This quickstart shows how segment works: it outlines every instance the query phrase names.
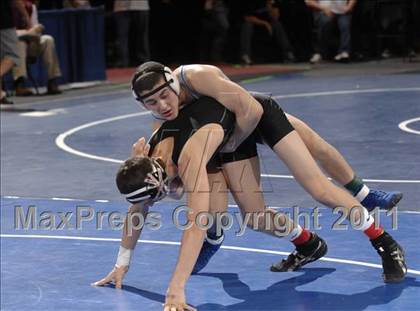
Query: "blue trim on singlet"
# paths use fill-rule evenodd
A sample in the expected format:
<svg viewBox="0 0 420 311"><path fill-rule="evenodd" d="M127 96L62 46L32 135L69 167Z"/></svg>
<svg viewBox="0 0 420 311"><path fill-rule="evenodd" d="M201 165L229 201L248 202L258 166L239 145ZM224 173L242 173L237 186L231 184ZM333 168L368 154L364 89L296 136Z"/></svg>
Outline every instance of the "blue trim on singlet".
<svg viewBox="0 0 420 311"><path fill-rule="evenodd" d="M182 65L180 69L180 83L187 88L191 95L194 99L197 99L201 97L201 94L197 93L189 84L185 78L184 71L184 67L186 66Z"/></svg>

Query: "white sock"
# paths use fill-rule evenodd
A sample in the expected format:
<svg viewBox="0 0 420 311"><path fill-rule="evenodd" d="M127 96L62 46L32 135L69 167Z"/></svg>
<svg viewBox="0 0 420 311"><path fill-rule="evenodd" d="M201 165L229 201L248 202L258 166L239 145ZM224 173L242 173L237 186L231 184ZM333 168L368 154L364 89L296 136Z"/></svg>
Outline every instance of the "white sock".
<svg viewBox="0 0 420 311"><path fill-rule="evenodd" d="M363 185L363 186L360 190L355 196L356 199L360 202L361 202L366 198L370 191L370 189L365 185Z"/></svg>

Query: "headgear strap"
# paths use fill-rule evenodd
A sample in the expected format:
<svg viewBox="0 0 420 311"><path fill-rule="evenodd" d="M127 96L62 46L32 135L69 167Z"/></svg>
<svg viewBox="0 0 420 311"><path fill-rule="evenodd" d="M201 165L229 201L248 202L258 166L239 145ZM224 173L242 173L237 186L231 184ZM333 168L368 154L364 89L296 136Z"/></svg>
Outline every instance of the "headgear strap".
<svg viewBox="0 0 420 311"><path fill-rule="evenodd" d="M154 201L158 201L162 199L166 196L169 191L167 184L167 176L162 166L155 159L151 159L152 163L152 172L148 173L144 181L145 185L139 189L125 195L128 202L133 203L137 203L143 201L147 199L151 199Z"/></svg>
<svg viewBox="0 0 420 311"><path fill-rule="evenodd" d="M143 71L139 71L135 73L132 79L131 83L131 87L133 95L137 101L139 101L143 103L143 99L148 97L154 94L159 91L165 87L169 86L177 95L179 95L180 89L180 84L176 76L174 76L170 68L164 67L160 69L147 69ZM153 90L144 95L140 96L135 89L135 85L138 79L147 73L153 73L151 72L160 73L163 75L165 82L164 84Z"/></svg>

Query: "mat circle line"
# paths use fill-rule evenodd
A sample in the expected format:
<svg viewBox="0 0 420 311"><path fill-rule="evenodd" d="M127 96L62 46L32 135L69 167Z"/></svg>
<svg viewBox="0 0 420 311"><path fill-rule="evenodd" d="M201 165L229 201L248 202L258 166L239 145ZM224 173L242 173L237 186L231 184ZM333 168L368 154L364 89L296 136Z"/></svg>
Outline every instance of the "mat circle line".
<svg viewBox="0 0 420 311"><path fill-rule="evenodd" d="M6 234L0 234L0 238L22 238L55 239L70 240L93 241L102 241L115 242L119 242L122 240L119 238L107 238L93 237L71 236L62 236L40 235L28 235ZM290 253L279 251L271 250L255 248L228 246L223 245L221 248L226 250L230 250L248 252L281 255L287 256ZM354 265L364 266L374 268L382 269L382 266L378 264L374 264L366 262L336 258L324 257L319 259L320 261L333 262ZM180 242L171 241L151 240L138 240L138 243L152 244L167 245L173 245L177 246L180 245ZM408 273L420 275L420 271L418 270L408 269Z"/></svg>
<svg viewBox="0 0 420 311"><path fill-rule="evenodd" d="M102 124L139 116L150 114L150 111L142 111L142 112L127 114L104 119L83 124L58 135L55 140L55 143L58 147L66 152L79 156L95 160L121 164L122 160L99 156L79 151L66 144L65 140L68 137L79 131ZM339 95L347 94L368 93L391 92L399 92L420 91L420 88L396 88L392 89L383 89L349 90L324 92L292 94L273 96L275 98L292 98L314 96ZM409 183L420 184L420 180L394 179L372 179L366 178L363 180L367 183ZM261 174L261 177L268 178L293 179L294 177L290 175L268 174ZM410 121L414 122L412 118Z"/></svg>

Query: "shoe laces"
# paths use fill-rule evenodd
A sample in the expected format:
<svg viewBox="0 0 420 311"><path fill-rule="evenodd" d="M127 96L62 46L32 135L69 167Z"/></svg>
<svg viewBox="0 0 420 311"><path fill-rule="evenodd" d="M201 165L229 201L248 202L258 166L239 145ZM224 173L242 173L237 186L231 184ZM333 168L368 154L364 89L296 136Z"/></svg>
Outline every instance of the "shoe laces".
<svg viewBox="0 0 420 311"><path fill-rule="evenodd" d="M305 257L304 255L295 250L285 259L282 260L282 266L287 268L287 270L293 270L301 265L302 262L304 261Z"/></svg>
<svg viewBox="0 0 420 311"><path fill-rule="evenodd" d="M373 190L370 192L376 196L380 197L384 197L388 195L388 193L384 191L380 190Z"/></svg>

